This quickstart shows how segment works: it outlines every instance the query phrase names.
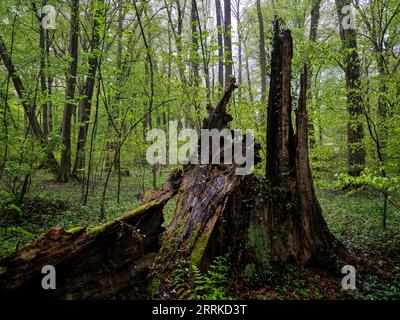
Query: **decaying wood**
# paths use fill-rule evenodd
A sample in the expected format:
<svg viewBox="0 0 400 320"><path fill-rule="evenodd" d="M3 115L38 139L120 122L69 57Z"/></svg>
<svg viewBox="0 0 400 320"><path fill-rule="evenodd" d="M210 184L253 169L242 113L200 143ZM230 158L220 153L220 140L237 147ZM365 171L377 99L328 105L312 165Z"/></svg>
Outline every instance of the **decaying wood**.
<svg viewBox="0 0 400 320"><path fill-rule="evenodd" d="M278 190L281 194L281 201L270 201L265 209L265 217L272 246L276 254L282 263L294 262L302 264L317 263L323 265L332 264L332 253L338 253L347 260L354 261L349 253L330 233L323 217L321 208L315 195L309 161L306 99L307 95L307 70L306 65L301 78L301 87L298 107L296 111L296 134L294 134L291 117L292 111L291 79L292 39L289 30L281 32L277 21L275 28L274 47L271 58L272 65L267 127L267 161L266 168L267 178L271 188Z"/></svg>
<svg viewBox="0 0 400 320"><path fill-rule="evenodd" d="M247 219L243 214L242 203L243 186L246 182L246 177L234 174L238 164L234 164L204 165L188 166L184 173L178 196L178 200L175 215L163 236L163 244L152 271L152 283L151 294L156 297L161 297L173 295L183 297L186 292L173 292L171 284L174 277L174 271L184 265L188 268L194 265L206 270L211 261L217 256L227 253L234 253L244 241ZM232 93L236 86L233 78L215 109L209 110L209 117L203 123L203 128L220 130L228 127L232 118L227 112L227 107ZM255 148L256 153L259 148L258 144ZM222 157L223 146L220 150Z"/></svg>
<svg viewBox="0 0 400 320"><path fill-rule="evenodd" d="M166 202L177 193L181 180L181 171L176 171L160 190L150 192L145 201L140 207L112 221L100 226L92 228L76 228L66 231L59 228L53 228L31 245L0 261L0 287L3 296L33 299L97 299L110 298L116 296L134 298L143 297L146 291L143 281L146 277L148 269L152 263L160 247L159 237L163 230L162 226L163 220L162 209ZM41 283L44 276L41 272L44 265L51 265L55 267L56 273L56 290L43 290ZM137 293L132 289L136 287L140 288L142 283L142 288Z"/></svg>

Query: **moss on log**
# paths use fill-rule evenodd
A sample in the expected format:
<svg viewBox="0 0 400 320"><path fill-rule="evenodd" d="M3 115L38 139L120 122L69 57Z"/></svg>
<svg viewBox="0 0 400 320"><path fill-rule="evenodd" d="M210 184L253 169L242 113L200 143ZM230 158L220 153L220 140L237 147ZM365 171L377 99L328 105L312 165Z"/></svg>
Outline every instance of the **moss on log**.
<svg viewBox="0 0 400 320"><path fill-rule="evenodd" d="M0 286L2 296L7 298L46 299L102 299L117 296L121 298L143 298L146 294L146 275L160 247L159 237L163 230L161 226L163 222L162 210L167 201L177 193L180 185L180 173L178 170L159 190L150 192L150 197L139 207L111 221L99 226L91 228L85 228L79 227L68 230L53 228L32 244L5 258L0 261ZM41 272L44 265L51 265L55 267L56 273L56 289L43 290L41 283L44 276Z"/></svg>

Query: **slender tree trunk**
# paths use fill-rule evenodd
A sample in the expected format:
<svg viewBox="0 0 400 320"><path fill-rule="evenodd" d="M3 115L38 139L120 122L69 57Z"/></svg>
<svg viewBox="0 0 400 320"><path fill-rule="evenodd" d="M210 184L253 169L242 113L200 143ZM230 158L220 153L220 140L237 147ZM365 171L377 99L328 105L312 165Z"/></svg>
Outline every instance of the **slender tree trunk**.
<svg viewBox="0 0 400 320"><path fill-rule="evenodd" d="M241 17L240 4L240 0L237 0L236 5L237 24L238 44L238 97L240 98L242 94L243 74L243 63L242 50L243 52L242 44Z"/></svg>
<svg viewBox="0 0 400 320"><path fill-rule="evenodd" d="M320 10L321 0L313 0L311 12L310 33L310 41L314 44L316 43L318 26L320 15ZM315 145L315 132L313 119L309 117L308 122L309 140L310 144L310 148L313 149ZM308 77L307 82L309 87L308 92L308 99L310 100L312 97L312 79L313 75L311 62L308 66Z"/></svg>
<svg viewBox="0 0 400 320"><path fill-rule="evenodd" d="M48 119L48 95L46 74L46 51L47 53L46 46L47 48L46 41L46 31L40 23L39 32L40 58L40 74L41 94L43 102L41 103L43 133L47 136L49 132ZM46 1L43 3L46 4Z"/></svg>
<svg viewBox="0 0 400 320"><path fill-rule="evenodd" d="M61 154L61 159L59 181L64 182L70 181L71 175L71 126L72 116L75 109L75 101L74 103L77 72L78 62L78 48L79 26L79 0L71 0L71 24L70 31L69 54L71 59L67 75L65 96L66 102L64 107L62 127L62 138L63 148Z"/></svg>
<svg viewBox="0 0 400 320"><path fill-rule="evenodd" d="M388 114L387 106L387 102L386 98L387 88L385 81L386 72L385 71L383 56L383 52L380 52L377 59L377 63L379 75L379 87L378 106L377 110L379 119L379 128L380 140L382 151L383 161L386 158L385 153L385 148L387 144L388 135L387 112Z"/></svg>
<svg viewBox="0 0 400 320"><path fill-rule="evenodd" d="M247 41L243 40L243 44L245 49L245 62L246 74L248 90L249 99L252 103L254 100L252 89L252 85L250 73L249 58L248 54L248 50L246 50L246 42Z"/></svg>
<svg viewBox="0 0 400 320"><path fill-rule="evenodd" d="M184 86L187 85L187 79L185 73L185 69L182 50L183 50L182 42L183 22L185 14L185 7L183 8L181 7L180 0L174 0L176 5L177 13L177 25L175 26L172 18L171 5L164 0L165 7L167 12L169 22L174 39L177 52L177 65L181 82Z"/></svg>
<svg viewBox="0 0 400 320"><path fill-rule="evenodd" d="M194 2L194 6L195 16L197 20L198 32L198 39L200 43L201 52L201 56L203 65L203 70L205 82L206 89L207 101L208 105L211 105L211 89L210 85L209 62L209 54L207 48L207 39L203 39L204 34L203 30L206 30L206 24L202 27L197 5L195 0ZM203 5L204 6L204 2ZM204 11L204 7L203 8Z"/></svg>
<svg viewBox="0 0 400 320"><path fill-rule="evenodd" d="M224 86L224 60L223 55L224 57L223 38L222 16L222 9L221 5L220 0L216 0L216 8L217 28L217 32L218 54L218 80L221 91Z"/></svg>
<svg viewBox="0 0 400 320"><path fill-rule="evenodd" d="M48 106L47 104L48 110L48 128L49 132L53 132L53 112L52 95L53 81L53 77L50 73L47 77L47 88ZM49 32L50 31L46 30L46 56L47 66L50 70L51 63L50 65L50 52L51 44Z"/></svg>
<svg viewBox="0 0 400 320"><path fill-rule="evenodd" d="M191 103L187 107L187 114L189 115L194 113L194 110L198 110L200 107L200 103L199 99L200 95L200 76L198 58L199 60L199 37L198 26L196 0L191 0L191 5L190 26L191 32L190 69L190 74L189 79L191 90L190 96L191 98ZM195 127L195 121L192 117L188 117L188 123L190 127ZM153 169L153 186L155 189L156 177L155 173Z"/></svg>
<svg viewBox="0 0 400 320"><path fill-rule="evenodd" d="M231 19L231 0L224 0L224 47L225 53L224 57L225 65L225 85L230 84L233 74L233 70L232 47L232 39L231 34L232 30Z"/></svg>
<svg viewBox="0 0 400 320"><path fill-rule="evenodd" d="M24 111L24 115L29 122L30 127L34 135L40 139L44 140L46 136L45 136L37 118L34 107L34 103L31 98L27 93L19 76L17 73L16 68L8 52L2 37L0 35L0 56L13 82L15 89L23 107ZM47 158L48 164L54 173L58 173L59 167L57 162L52 152L48 150L47 153Z"/></svg>
<svg viewBox="0 0 400 320"><path fill-rule="evenodd" d="M198 55L198 51L199 47L198 40L199 35L197 27L198 24L196 11L196 0L192 0L191 3L191 14L190 18L191 28L191 42L192 46L191 51L191 85L195 87L195 92L197 87L198 89L199 83L199 76L200 76L199 72ZM195 96L195 100L197 100L196 98Z"/></svg>
<svg viewBox="0 0 400 320"><path fill-rule="evenodd" d="M265 40L264 25L262 13L261 8L260 0L256 0L257 13L259 25L259 55L261 71L261 101L264 102L266 101L267 87L267 61L265 45Z"/></svg>
<svg viewBox="0 0 400 320"><path fill-rule="evenodd" d="M362 114L362 100L360 88L360 63L357 50L356 30L349 28L344 28L342 23L345 15L342 12L343 7L350 4L351 0L336 0L336 6L338 14L340 35L343 48L345 51L345 72L347 92L347 107L349 115L349 119L347 127L348 149L348 156L349 174L353 176L359 176L363 169L365 164L365 150L363 145L364 135L364 131L363 124L360 118Z"/></svg>
<svg viewBox="0 0 400 320"><path fill-rule="evenodd" d="M80 170L80 178L84 179L85 175L84 168L85 170L85 150L89 125L91 110L97 70L100 58L99 56L100 34L99 35L100 19L103 11L102 7L104 0L97 0L94 5L95 11L93 14L92 25L92 34L90 44L90 52L88 62L89 69L84 88L84 98L80 100L80 108L82 113L80 119L80 123L78 131L78 136L75 162L73 172L76 176Z"/></svg>

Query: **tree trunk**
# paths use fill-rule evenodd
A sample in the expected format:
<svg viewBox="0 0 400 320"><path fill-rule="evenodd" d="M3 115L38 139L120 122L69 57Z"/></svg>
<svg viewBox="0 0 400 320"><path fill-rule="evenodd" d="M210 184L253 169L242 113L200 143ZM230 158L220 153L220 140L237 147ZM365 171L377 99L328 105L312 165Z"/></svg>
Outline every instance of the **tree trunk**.
<svg viewBox="0 0 400 320"><path fill-rule="evenodd" d="M152 269L150 290L153 297L160 297L165 294L183 298L190 287L190 282L182 283L182 287L173 294L174 285L169 280L178 266L181 268L193 265L199 266L202 270L206 270L213 258L228 252L235 253L244 241L247 220L245 216L245 210L242 210L241 194L246 180L234 172L238 165L234 164L188 166L184 171L174 218L163 235L163 245ZM203 129L216 129L221 130L227 127L232 118L226 111L232 93L235 87L234 79L231 79L230 85L226 89L222 98L215 109L211 108L208 117L203 123Z"/></svg>
<svg viewBox="0 0 400 320"><path fill-rule="evenodd" d="M94 4L95 8L95 11L93 15L92 36L90 43L90 54L88 62L89 69L84 88L84 98L80 100L82 112L80 119L80 123L78 131L78 138L77 142L76 155L73 172L76 176L79 170L81 179L83 180L85 175L84 168L85 170L85 150L89 125L91 110L97 70L99 63L99 44L100 46L99 23L103 9L102 7L104 0L99 0Z"/></svg>
<svg viewBox="0 0 400 320"><path fill-rule="evenodd" d="M46 73L46 34L47 32L40 23L39 31L39 35L40 57L40 77L41 91L42 105L41 103L42 109L42 121L43 131L44 135L48 135L49 131L48 120L48 103L49 99L48 98L47 81L45 73ZM46 4L46 2L43 3Z"/></svg>
<svg viewBox="0 0 400 320"><path fill-rule="evenodd" d="M13 82L15 90L20 100L24 110L24 114L28 120L32 131L34 135L43 141L45 140L46 136L45 136L37 118L34 107L34 103L29 95L26 91L24 87L20 77L17 73L16 68L8 52L2 37L0 35L0 56ZM47 148L47 164L55 174L59 172L59 166L57 162L53 153Z"/></svg>
<svg viewBox="0 0 400 320"><path fill-rule="evenodd" d="M349 115L349 119L347 127L348 149L348 156L349 174L353 176L359 176L363 169L365 164L365 150L363 145L364 133L363 124L361 118L363 108L362 107L362 100L360 86L360 63L357 51L357 43L355 30L351 28L344 28L342 23L345 15L342 12L343 7L350 4L351 0L336 0L336 6L338 14L340 34L343 48L345 51L345 72L347 92L347 107Z"/></svg>
<svg viewBox="0 0 400 320"><path fill-rule="evenodd" d="M31 245L5 258L0 261L0 280L1 296L9 297L16 297L31 300L56 299L98 299L113 298L117 295L121 298L134 299L146 297L146 275L160 247L159 236L163 230L161 226L163 222L162 210L167 201L177 193L181 182L181 172L177 170L159 191L150 192L147 196L143 205L112 221L100 226L92 228L76 228L66 231L59 228L53 228ZM41 283L44 276L41 271L44 265L54 266L56 273L56 290L43 290ZM133 284L137 287L136 292L133 288Z"/></svg>
<svg viewBox="0 0 400 320"><path fill-rule="evenodd" d="M47 77L47 88L48 106L47 104L48 110L48 129L51 134L53 131L53 110L52 97L53 77L50 73ZM46 36L46 55L47 65L50 70L51 65L50 64L50 52L51 42L49 34L49 32L47 29Z"/></svg>
<svg viewBox="0 0 400 320"><path fill-rule="evenodd" d="M379 52L377 59L377 63L379 75L379 87L378 106L377 111L379 119L379 135L382 152L383 160L387 159L386 158L386 148L388 136L388 128L387 117L388 111L387 96L387 87L385 82L385 78L386 74L384 64L383 52Z"/></svg>
<svg viewBox="0 0 400 320"><path fill-rule="evenodd" d="M266 101L267 89L267 59L266 55L265 42L264 23L261 8L260 0L256 0L257 13L259 25L259 55L260 59L261 77L261 101L264 102Z"/></svg>
<svg viewBox="0 0 400 320"><path fill-rule="evenodd" d="M182 40L183 22L185 14L185 5L183 9L182 8L179 0L175 0L176 7L177 11L177 24L176 27L172 19L172 14L171 10L172 4L168 4L166 0L164 0L165 7L167 12L168 18L172 33L174 37L177 54L177 67L179 72L180 80L185 87L187 85L187 81L185 73L185 67L183 59L183 55L182 51L183 49Z"/></svg>
<svg viewBox="0 0 400 320"><path fill-rule="evenodd" d="M66 89L65 96L66 102L64 107L62 127L62 138L63 148L61 154L61 158L60 171L58 180L62 182L66 182L70 181L71 175L71 122L73 113L75 109L75 103L74 101L78 62L78 47L79 25L79 0L72 0L71 5L71 20L70 33L69 50L70 62L66 80Z"/></svg>
<svg viewBox="0 0 400 320"><path fill-rule="evenodd" d="M231 83L231 79L233 75L233 70L232 47L232 41L231 34L232 30L231 19L231 0L224 0L224 46L225 76L225 86L227 86Z"/></svg>
<svg viewBox="0 0 400 320"><path fill-rule="evenodd" d="M194 90L196 93L199 86L199 75L198 52L199 46L198 42L199 34L197 28L198 23L197 19L196 8L196 0L191 0L191 14L190 18L191 28L191 42L192 46L191 51L191 85L194 86ZM196 94L193 100L197 101Z"/></svg>
<svg viewBox="0 0 400 320"><path fill-rule="evenodd" d="M236 13L237 17L236 18L237 22L238 48L238 95L239 99L240 99L242 95L243 75L243 63L242 50L243 52L242 43L241 19L240 6L241 8L240 0L236 0Z"/></svg>
<svg viewBox="0 0 400 320"><path fill-rule="evenodd" d="M313 0L311 12L310 33L310 41L314 44L316 43L318 26L320 15L320 10L321 0ZM314 125L313 120L309 117L308 122L310 148L313 149L315 145L315 138ZM312 69L311 63L307 66L308 70L308 77L307 82L309 87L308 92L308 99L312 98L312 92L311 87L313 74Z"/></svg>
<svg viewBox="0 0 400 320"><path fill-rule="evenodd" d="M223 55L224 57L223 39L222 14L222 9L221 5L220 0L216 0L216 9L217 31L218 54L219 59L218 62L218 79L219 85L221 89L224 87L224 66L223 64L224 62Z"/></svg>
<svg viewBox="0 0 400 320"><path fill-rule="evenodd" d="M246 74L248 90L248 93L250 102L252 102L254 101L252 89L252 85L250 73L249 58L248 50L246 50L246 42L247 41L243 40L243 43L245 50Z"/></svg>
<svg viewBox="0 0 400 320"><path fill-rule="evenodd" d="M294 134L291 117L292 111L291 80L292 38L289 30L280 32L279 22L275 23L274 46L271 57L271 78L268 108L267 133L267 159L266 172L268 183L280 201L269 201L265 211L265 218L272 247L282 263L294 262L304 265L315 263L322 265L328 265L332 263L332 253L336 252L345 258L350 259L351 257L346 250L330 233L322 215L322 211L315 195L308 157L308 141L306 101L307 97L307 67L305 66L301 79L301 87L298 108L296 112L296 134Z"/></svg>

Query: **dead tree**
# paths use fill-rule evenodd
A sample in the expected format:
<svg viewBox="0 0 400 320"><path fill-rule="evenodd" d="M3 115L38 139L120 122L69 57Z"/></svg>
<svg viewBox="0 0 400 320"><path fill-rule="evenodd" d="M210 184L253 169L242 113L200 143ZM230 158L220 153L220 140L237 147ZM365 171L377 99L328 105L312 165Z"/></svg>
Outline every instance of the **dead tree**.
<svg viewBox="0 0 400 320"><path fill-rule="evenodd" d="M238 253L240 247L245 241L248 220L242 201L246 189L245 185L249 177L234 174L238 164L216 164L187 166L184 172L178 196L178 200L174 218L163 235L163 244L154 265L151 275L150 294L154 297L173 296L183 298L190 290L190 283L177 284L172 281L175 276L176 269L184 267L188 268L192 265L198 266L202 271L206 270L210 263L216 256L228 253ZM236 87L235 79L231 79L221 100L215 108L210 108L208 117L203 123L203 129L215 129L222 130L227 128L232 118L227 112L227 106L233 91ZM255 145L256 156L255 163L260 160L257 155L259 145ZM220 150L220 157L223 157L223 146ZM173 293L178 285L179 290Z"/></svg>
<svg viewBox="0 0 400 320"><path fill-rule="evenodd" d="M181 182L181 171L176 171L160 189L149 193L141 206L123 216L98 227L90 228L75 228L67 231L59 228L53 228L31 245L7 257L0 261L0 294L6 298L45 299L102 299L118 296L122 298L145 298L146 288L145 280L148 270L160 248L159 237L163 230L161 226L163 222L162 210L167 201L177 193ZM56 271L56 290L43 290L41 283L44 276L41 271L44 265L53 265ZM134 286L139 288L138 292L131 291Z"/></svg>
<svg viewBox="0 0 400 320"><path fill-rule="evenodd" d="M282 263L296 262L303 265L314 263L325 265L331 264L332 253L337 253L347 260L352 260L351 256L341 244L330 233L322 215L322 211L315 194L309 162L308 147L307 111L306 107L307 91L307 67L305 66L301 79L301 88L296 117L296 135L292 125L291 66L292 54L292 38L289 30L281 32L279 22L275 22L274 46L271 57L271 77L268 108L267 133L267 153L266 176L271 188L280 194L279 201L269 201L265 209L265 218L272 247Z"/></svg>

